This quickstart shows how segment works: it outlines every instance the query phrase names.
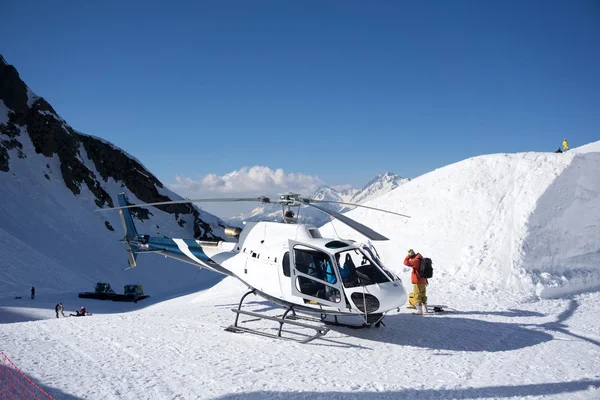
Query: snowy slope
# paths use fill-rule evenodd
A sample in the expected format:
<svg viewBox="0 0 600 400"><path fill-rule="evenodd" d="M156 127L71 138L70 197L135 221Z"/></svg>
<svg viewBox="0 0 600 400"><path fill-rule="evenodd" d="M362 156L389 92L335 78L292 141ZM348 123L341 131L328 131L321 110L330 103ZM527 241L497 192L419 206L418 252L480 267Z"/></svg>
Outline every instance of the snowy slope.
<svg viewBox="0 0 600 400"><path fill-rule="evenodd" d="M360 209L349 212L348 216L374 227L392 240L377 245L388 265L400 268L408 248L413 248L431 257L436 265L436 282L443 282L444 290L450 292L467 288L479 295L510 292L522 296L552 297L600 287L600 241L598 237L600 222L600 153L584 151L597 149L598 142L581 149L562 154L550 153L527 153L490 155L471 158L426 174L373 201L368 205L411 215L410 220ZM326 233L335 234L333 227L343 236L357 236L338 221L321 229Z"/></svg>
<svg viewBox="0 0 600 400"><path fill-rule="evenodd" d="M140 282L149 294L156 295L179 288L197 275L197 269L184 264L152 257L140 256L140 268L124 271L127 266L127 257L124 244L118 241L124 235L121 223L117 212L93 212L97 207L94 203L95 197L86 187L82 187L80 196L75 196L65 187L60 174L60 165L56 157L49 159L35 152L28 137L24 135L21 139L27 158L11 157L11 173L0 173L0 178L3 207L0 208L0 250L4 258L3 267L0 271L0 292L4 297L25 294L34 285L38 293L92 290L96 281L109 281L117 291L122 291L124 284ZM174 216L154 208L152 221L136 221L138 231L155 235L177 233L186 237L193 237L193 231L181 229ZM132 203L140 202L133 194L110 179L104 186L115 197L121 191L125 191ZM110 232L106 227L105 221L115 230ZM171 194L175 200L180 197ZM194 221L188 220L188 227Z"/></svg>
<svg viewBox="0 0 600 400"><path fill-rule="evenodd" d="M585 153L600 152L600 141L595 142L591 143L579 147L570 149L567 153L577 153L575 154Z"/></svg>

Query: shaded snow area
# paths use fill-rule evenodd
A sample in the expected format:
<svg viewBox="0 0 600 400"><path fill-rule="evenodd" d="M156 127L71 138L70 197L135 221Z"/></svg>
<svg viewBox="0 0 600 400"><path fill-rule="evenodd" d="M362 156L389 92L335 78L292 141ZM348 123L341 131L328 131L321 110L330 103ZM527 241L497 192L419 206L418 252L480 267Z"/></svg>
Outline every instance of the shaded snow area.
<svg viewBox="0 0 600 400"><path fill-rule="evenodd" d="M10 172L0 174L2 205L0 209L0 251L3 256L3 264L0 270L0 296L26 296L33 285L39 295L51 292L59 297L62 293L92 291L97 281L110 282L114 290L122 293L125 284L140 283L150 295L165 296L197 289L202 286L202 276L213 276L191 265L152 255L139 255L138 260L143 267L124 271L128 266L125 244L119 241L124 235L122 224L118 212L92 212L99 207L94 202L96 198L84 184L80 186L81 193L76 196L65 187L57 157L49 158L35 152L28 135L24 134L19 137L27 158L23 159L11 155ZM167 235L192 238L194 221L192 215L180 215L178 220L185 220L184 228L179 225L175 216L151 207L152 220L136 221L138 232L158 236ZM103 182L103 186L117 204L116 193L125 192L131 203L141 203L127 188L109 178L108 182ZM90 170L96 171L82 146L80 152L82 161ZM205 219L210 223L218 221L215 216ZM172 195L166 188L162 190Z"/></svg>
<svg viewBox="0 0 600 400"><path fill-rule="evenodd" d="M4 196L0 210L0 250L4 256L0 278L0 347L26 375L57 399L516 399L600 399L600 229L600 141L565 153L527 153L480 156L444 167L409 182L366 204L410 215L410 219L358 208L346 214L391 238L387 242L373 242L386 265L400 275L406 288L411 291L409 271L401 264L409 247L433 259L435 273L427 289L430 304L444 305L447 312L418 317L405 308L389 313L380 328L356 329L334 327L323 337L306 344L223 330L234 321L233 309L246 289L243 284L155 255L140 255L137 269L122 271L127 262L118 214L88 212L94 207L60 188L56 160L50 160L51 179L38 178L49 159L41 157L38 167L32 166L33 151L28 151L28 169L15 169L23 159L11 163L11 173L1 175ZM100 277L119 284L141 282L151 297L136 304L77 299L77 291L90 290ZM320 229L324 236L365 240L336 220ZM137 222L138 231L155 235L177 228L174 217L166 215L159 227ZM276 315L284 311L260 297L249 296L246 309ZM83 305L93 316L55 319L54 304L62 300L67 315ZM89 228L108 219L115 233ZM246 323L253 328L271 328L270 322L256 321ZM39 290L34 300L29 299L28 290L32 284Z"/></svg>

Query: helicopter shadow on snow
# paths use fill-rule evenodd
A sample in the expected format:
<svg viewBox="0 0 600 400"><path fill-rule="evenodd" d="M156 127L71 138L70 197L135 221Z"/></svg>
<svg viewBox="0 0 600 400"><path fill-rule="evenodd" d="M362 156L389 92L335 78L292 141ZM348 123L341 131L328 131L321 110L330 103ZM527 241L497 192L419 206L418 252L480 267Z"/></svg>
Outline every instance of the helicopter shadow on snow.
<svg viewBox="0 0 600 400"><path fill-rule="evenodd" d="M456 317L457 311L452 313L452 317L446 318L442 315L434 315L423 317L407 314L388 315L384 320L385 326L378 328L372 326L368 328L354 329L340 326L326 325L333 331L352 337L371 341L443 350L466 351L502 351L518 349L536 345L553 339L552 335L543 331L548 324L527 324L483 321L476 319ZM546 314L521 310L512 309L505 312L457 312L464 315L496 315L508 317L542 317ZM245 302L243 307L254 312L263 312L275 310L280 310L282 315L285 309L266 300ZM330 337L326 335L311 344L323 346L344 344L337 337L333 344ZM238 303L215 305L224 308L237 308ZM339 317L346 323L352 323L347 319L353 317ZM359 324L359 320L354 318L353 324ZM571 311L562 321L572 315ZM558 322L554 322L549 325L553 326Z"/></svg>
<svg viewBox="0 0 600 400"><path fill-rule="evenodd" d="M543 317L547 315L539 312L525 310L513 309L509 309L505 311L467 311L451 310L452 314L467 315L487 315L491 316L512 317Z"/></svg>
<svg viewBox="0 0 600 400"><path fill-rule="evenodd" d="M370 349L366 345L371 341L441 350L460 351L487 351L491 352L521 349L543 343L554 339L553 334L557 333L571 336L598 346L600 342L569 331L566 322L576 311L579 305L577 301L572 299L564 311L557 315L555 322L532 323L485 321L472 318L461 318L456 315L494 315L512 318L517 317L546 317L547 314L525 310L511 309L499 312L471 311L452 312L448 318L444 315L433 315L424 317L407 314L388 315L384 320L385 326L356 329L327 325L331 330L348 336L366 340L361 345L345 342L342 337L334 339L327 335L310 344L322 346L356 346L366 349ZM251 306L252 311L261 312L279 310L283 313L286 309L264 300L244 303ZM238 303L216 305L225 308L237 307ZM253 308L259 304L263 308Z"/></svg>
<svg viewBox="0 0 600 400"><path fill-rule="evenodd" d="M409 314L401 314L391 315L386 318L384 327L359 330L347 333L352 336L368 340L410 346L421 347L441 350L464 351L481 351L492 352L514 350L532 346L552 340L555 334L567 335L600 347L600 342L569 331L567 321L576 311L580 303L576 300L572 299L564 311L557 315L555 321L541 323L495 322L451 316L435 315L422 317ZM547 316L544 314L533 313L517 310L511 310L510 316ZM345 328L335 328L340 331ZM349 331L347 327L343 332Z"/></svg>
<svg viewBox="0 0 600 400"><path fill-rule="evenodd" d="M389 316L384 320L385 326L378 328L373 327L366 329L356 330L334 326L335 331L346 333L350 336L370 341L388 343L403 346L419 347L439 350L481 352L495 352L513 350L534 346L554 339L551 334L518 323L496 322L483 321L474 319L455 317L431 316L423 317L410 314L398 314Z"/></svg>
<svg viewBox="0 0 600 400"><path fill-rule="evenodd" d="M282 316L286 310L284 307L277 305L266 300L260 301L260 300L259 300L245 302L242 308L252 312L263 313L270 316ZM366 350L373 350L373 349L359 344L349 343L342 338L334 338L326 335L310 343L310 345L314 345L351 348L358 348ZM282 333L286 336L290 336L297 339L300 336L306 337L310 336L303 332L299 332L284 326ZM218 304L214 306L226 309L238 308L239 303L229 303L227 304ZM258 328L267 331L272 331L269 333L276 333L278 326L275 322L270 324L273 325L267 328L264 327ZM250 323L258 321L258 318L250 318L248 319L240 318L240 324ZM318 318L317 314L310 314L311 317ZM270 313L266 314L266 312L272 311L275 310L279 312Z"/></svg>
<svg viewBox="0 0 600 400"><path fill-rule="evenodd" d="M570 336L580 340L582 340L600 347L600 341L595 340L581 335L575 334L569 331L566 322L575 312L579 306L579 302L575 299L571 299L568 305L563 312L558 315L556 321L539 324L523 324L523 326L530 326L543 329L547 331L555 332Z"/></svg>

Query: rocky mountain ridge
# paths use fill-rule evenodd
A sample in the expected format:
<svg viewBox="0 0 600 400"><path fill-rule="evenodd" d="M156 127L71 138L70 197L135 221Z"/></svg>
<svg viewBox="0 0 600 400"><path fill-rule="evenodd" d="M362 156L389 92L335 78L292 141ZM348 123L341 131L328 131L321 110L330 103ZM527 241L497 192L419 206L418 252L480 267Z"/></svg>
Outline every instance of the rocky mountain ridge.
<svg viewBox="0 0 600 400"><path fill-rule="evenodd" d="M116 193L109 193L105 187L109 179L119 182L122 188L126 188L141 202L147 203L182 199L173 193L170 197L164 193L169 192L159 180L138 161L119 148L99 138L76 131L65 122L45 99L34 94L21 79L15 67L7 63L0 54L0 98L6 110L0 113L0 173L11 173L11 156L25 159L29 156L23 149L23 139L26 135L31 140L36 154L41 154L48 158L57 157L60 162L59 173L65 187L69 189L75 197L80 195L83 186L89 189L95 197L94 202L98 208L115 206ZM188 220L193 221L193 236L199 239L214 239L222 236L223 222L207 223L201 216L201 212L195 206L184 204L164 205L156 208L171 214L182 228ZM152 214L149 210L140 208L134 215L141 220L150 218ZM50 181L52 174L49 164L43 176ZM89 168L88 159L95 168Z"/></svg>

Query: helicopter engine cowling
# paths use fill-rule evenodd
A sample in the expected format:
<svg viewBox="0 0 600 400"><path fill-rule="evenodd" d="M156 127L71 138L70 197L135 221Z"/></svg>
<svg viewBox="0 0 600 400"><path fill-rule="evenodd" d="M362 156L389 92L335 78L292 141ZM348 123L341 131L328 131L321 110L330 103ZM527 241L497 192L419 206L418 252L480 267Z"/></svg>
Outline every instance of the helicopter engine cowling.
<svg viewBox="0 0 600 400"><path fill-rule="evenodd" d="M228 226L224 230L225 235L228 237L238 239L242 231L242 229L241 228Z"/></svg>

